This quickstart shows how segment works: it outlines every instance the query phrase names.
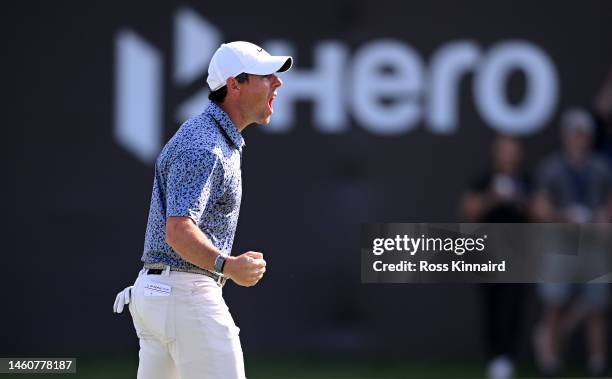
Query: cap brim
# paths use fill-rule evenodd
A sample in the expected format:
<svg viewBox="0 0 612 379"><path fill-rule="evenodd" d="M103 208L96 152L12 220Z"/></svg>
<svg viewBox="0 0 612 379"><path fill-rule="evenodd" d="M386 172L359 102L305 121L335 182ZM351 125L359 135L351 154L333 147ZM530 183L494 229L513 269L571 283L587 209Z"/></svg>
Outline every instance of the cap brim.
<svg viewBox="0 0 612 379"><path fill-rule="evenodd" d="M269 56L264 59L260 60L257 64L243 71L249 74L262 75L267 75L278 72L283 72L287 71L292 67L293 61L292 56Z"/></svg>

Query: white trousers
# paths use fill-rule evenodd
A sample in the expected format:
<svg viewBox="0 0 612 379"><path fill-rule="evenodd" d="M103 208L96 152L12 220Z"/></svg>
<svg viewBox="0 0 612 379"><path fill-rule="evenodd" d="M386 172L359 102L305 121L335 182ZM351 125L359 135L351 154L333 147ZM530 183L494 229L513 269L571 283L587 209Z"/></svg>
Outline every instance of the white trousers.
<svg viewBox="0 0 612 379"><path fill-rule="evenodd" d="M223 299L221 289L212 278L202 275L164 270L161 275L147 275L143 268L135 282L129 307L140 344L138 374L137 379L245 379L242 349L239 338L239 329L235 324Z"/></svg>

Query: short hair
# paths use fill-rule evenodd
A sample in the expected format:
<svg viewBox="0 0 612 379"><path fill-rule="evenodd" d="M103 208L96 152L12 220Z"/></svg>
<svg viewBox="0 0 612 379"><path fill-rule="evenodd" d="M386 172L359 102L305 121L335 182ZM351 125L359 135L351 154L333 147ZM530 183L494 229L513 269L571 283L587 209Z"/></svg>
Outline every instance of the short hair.
<svg viewBox="0 0 612 379"><path fill-rule="evenodd" d="M227 94L227 85L224 85L224 86L214 91L211 91L208 96L209 100L210 100L218 104L223 103L224 100ZM240 83L242 83L248 81L249 74L245 73L241 73L234 78Z"/></svg>
<svg viewBox="0 0 612 379"><path fill-rule="evenodd" d="M587 110L582 108L574 107L564 111L561 117L561 128L563 133L572 133L578 131L585 132L583 133L593 134L596 126L595 121L592 116Z"/></svg>

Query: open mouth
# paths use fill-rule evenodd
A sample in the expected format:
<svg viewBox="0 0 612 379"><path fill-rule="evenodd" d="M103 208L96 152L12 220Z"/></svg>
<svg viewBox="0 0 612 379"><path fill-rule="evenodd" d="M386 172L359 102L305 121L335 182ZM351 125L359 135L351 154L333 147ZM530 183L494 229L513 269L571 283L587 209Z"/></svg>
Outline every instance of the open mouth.
<svg viewBox="0 0 612 379"><path fill-rule="evenodd" d="M268 101L268 106L270 113L273 113L273 103L276 96L275 95L271 97Z"/></svg>

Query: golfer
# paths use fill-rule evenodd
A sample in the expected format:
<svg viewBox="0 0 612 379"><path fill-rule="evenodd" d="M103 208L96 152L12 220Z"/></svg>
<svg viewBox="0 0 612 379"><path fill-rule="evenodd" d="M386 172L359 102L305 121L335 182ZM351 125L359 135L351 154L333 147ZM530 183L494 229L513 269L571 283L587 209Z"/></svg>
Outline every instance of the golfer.
<svg viewBox="0 0 612 379"><path fill-rule="evenodd" d="M128 287L117 295L113 310L119 314L128 303L140 344L138 377L143 379L194 378L226 379L245 378L243 355L239 339L239 332L222 297L222 288L228 278L241 286L253 286L262 278L267 264L260 252L249 251L237 256L231 256L241 199L241 158L245 143L241 133L252 123L268 124L273 112L273 103L282 82L276 75L291 68L293 60L288 56L272 56L255 44L239 41L221 45L214 54L209 65L207 83L210 88L209 103L202 113L186 121L162 150L156 162L152 195L142 259L144 265L133 287Z"/></svg>

